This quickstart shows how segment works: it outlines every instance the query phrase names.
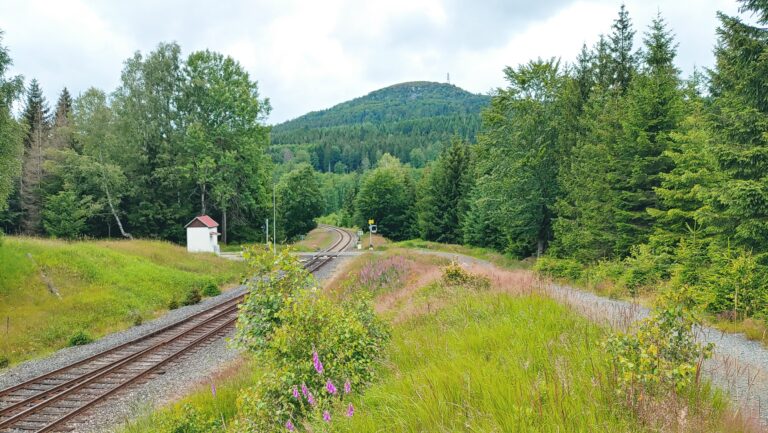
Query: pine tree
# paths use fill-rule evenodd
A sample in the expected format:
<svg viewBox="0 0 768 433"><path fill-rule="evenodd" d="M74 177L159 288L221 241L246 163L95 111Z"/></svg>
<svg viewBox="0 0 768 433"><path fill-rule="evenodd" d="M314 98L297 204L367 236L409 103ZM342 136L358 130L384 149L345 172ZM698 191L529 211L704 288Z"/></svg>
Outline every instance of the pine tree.
<svg viewBox="0 0 768 433"><path fill-rule="evenodd" d="M439 159L434 163L432 169L424 178L424 187L420 189L422 194L418 204L418 218L420 234L423 239L445 243L459 243L463 241L462 224L462 218L466 211L467 197L470 187L470 152L467 144L459 141L455 140L450 147L446 148Z"/></svg>
<svg viewBox="0 0 768 433"><path fill-rule="evenodd" d="M21 225L21 230L25 235L37 235L42 232L41 215L43 204L42 184L44 176L44 165L47 149L50 144L50 118L47 103L37 80L33 79L30 84L27 94L27 102L23 116L28 129L24 142L24 153L22 174L19 189L22 214Z"/></svg>
<svg viewBox="0 0 768 433"><path fill-rule="evenodd" d="M768 156L768 94L765 90L768 86L768 32L744 23L738 18L719 14L720 24L716 49L716 67L711 74L711 93L715 97L712 109L712 119L714 134L714 152L719 170L724 178L713 191L712 205L715 217L711 223L720 234L719 238L724 244L729 241L759 253L768 253ZM765 19L766 8L756 1L742 2L745 9L759 14Z"/></svg>
<svg viewBox="0 0 768 433"><path fill-rule="evenodd" d="M53 122L51 134L52 148L57 149L77 149L74 139L74 132L71 118L72 114L72 106L73 102L66 86L62 91L58 100L53 118Z"/></svg>
<svg viewBox="0 0 768 433"><path fill-rule="evenodd" d="M618 88L623 92L628 88L637 68L637 54L633 52L633 41L635 32L632 28L632 24L627 10L623 3L620 9L618 18L613 23L613 31L609 37L608 50L610 57L609 67L612 84Z"/></svg>

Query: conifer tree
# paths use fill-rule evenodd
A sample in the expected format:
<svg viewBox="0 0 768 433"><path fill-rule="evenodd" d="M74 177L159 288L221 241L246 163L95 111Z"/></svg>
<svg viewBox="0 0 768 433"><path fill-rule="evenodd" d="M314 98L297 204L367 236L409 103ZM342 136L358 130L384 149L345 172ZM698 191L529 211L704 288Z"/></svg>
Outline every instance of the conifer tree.
<svg viewBox="0 0 768 433"><path fill-rule="evenodd" d="M768 156L768 94L765 90L768 86L768 31L745 24L740 18L719 14L720 24L716 49L716 67L711 74L711 93L715 97L712 108L712 119L714 135L714 153L718 167L725 179L714 188L712 202L715 218L711 223L719 232L721 242L731 241L737 246L745 247L759 253L768 252ZM764 24L768 21L766 5L758 1L743 1L742 8L757 14Z"/></svg>
<svg viewBox="0 0 768 433"><path fill-rule="evenodd" d="M24 153L22 173L19 190L22 215L21 220L21 230L24 234L33 235L40 234L42 229L41 216L43 205L42 183L44 178L44 163L46 159L46 151L50 144L50 120L49 109L41 88L37 80L33 78L27 92L27 101L23 117L28 128L24 143Z"/></svg>

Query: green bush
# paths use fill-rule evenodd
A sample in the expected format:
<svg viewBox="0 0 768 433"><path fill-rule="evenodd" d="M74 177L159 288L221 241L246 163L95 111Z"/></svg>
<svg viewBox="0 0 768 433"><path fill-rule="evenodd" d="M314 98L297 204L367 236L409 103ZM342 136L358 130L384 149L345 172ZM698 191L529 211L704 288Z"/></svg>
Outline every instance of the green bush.
<svg viewBox="0 0 768 433"><path fill-rule="evenodd" d="M620 281L622 286L626 288L632 296L636 296L641 289L658 283L667 276L665 271L666 267L661 261L661 256L654 253L649 245L645 244L632 247L631 255L622 261L625 269Z"/></svg>
<svg viewBox="0 0 768 433"><path fill-rule="evenodd" d="M173 298L169 301L167 306L169 310L174 310L178 308L179 308L179 303L177 299L175 298Z"/></svg>
<svg viewBox="0 0 768 433"><path fill-rule="evenodd" d="M573 281L581 279L585 268L577 261L573 259L564 259L544 256L537 259L534 268L535 271L545 276L557 279L563 279Z"/></svg>
<svg viewBox="0 0 768 433"><path fill-rule="evenodd" d="M77 346L89 344L89 343L93 342L93 338L86 332L82 330L78 330L73 334L69 337L67 344L70 347Z"/></svg>
<svg viewBox="0 0 768 433"><path fill-rule="evenodd" d="M128 315L128 319L134 326L138 326L142 324L143 322L143 316L136 310L131 310Z"/></svg>
<svg viewBox="0 0 768 433"><path fill-rule="evenodd" d="M295 293L299 290L309 288L315 284L314 278L306 271L297 258L292 255L287 248L276 255L260 246L245 248L244 257L251 265L254 274L262 277L250 280L247 284L248 294L240 305L240 314L238 318L236 340L241 347L255 352L262 350L267 344L275 327L281 324L280 313L284 307L290 303Z"/></svg>
<svg viewBox="0 0 768 433"><path fill-rule="evenodd" d="M0 355L0 369L2 369L8 367L10 363L10 361L8 357L4 355Z"/></svg>
<svg viewBox="0 0 768 433"><path fill-rule="evenodd" d="M204 286L201 291L201 294L206 297L212 297L221 294L221 291L216 283L209 281Z"/></svg>
<svg viewBox="0 0 768 433"><path fill-rule="evenodd" d="M638 331L634 334L617 334L609 338L604 345L612 358L617 372L619 391L624 394L628 403L636 408L651 396L661 396L671 393L679 393L691 387L698 378L701 362L711 356L713 348L712 344L703 345L696 340L695 328L701 324L698 306L691 287L685 286L663 293L659 300L659 305L650 316L641 322Z"/></svg>
<svg viewBox="0 0 768 433"><path fill-rule="evenodd" d="M189 289L181 303L181 305L185 306L194 305L200 302L202 298L200 291L196 288L191 288L193 289Z"/></svg>
<svg viewBox="0 0 768 433"><path fill-rule="evenodd" d="M253 249L247 254L255 267L262 269L270 262L273 266L265 276L251 283L254 287L241 307L236 338L238 344L256 354L260 365L268 372L256 386L243 392L239 399L240 421L237 431L283 431L288 421L297 426L320 419L325 411L338 414L342 409L344 383L348 382L353 391L372 381L375 371L375 365L389 336L388 328L374 313L370 300L363 296L356 296L353 301L333 302L311 287L314 279L291 254L283 253L276 258ZM327 391L330 382L338 390L333 396Z"/></svg>

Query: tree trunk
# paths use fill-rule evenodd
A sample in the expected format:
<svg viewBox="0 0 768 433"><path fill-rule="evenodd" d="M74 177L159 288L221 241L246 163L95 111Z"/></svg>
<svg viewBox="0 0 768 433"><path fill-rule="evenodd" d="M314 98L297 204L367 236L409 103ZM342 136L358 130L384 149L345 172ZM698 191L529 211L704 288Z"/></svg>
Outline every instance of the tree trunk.
<svg viewBox="0 0 768 433"><path fill-rule="evenodd" d="M116 211L114 207L109 188L105 181L102 186L105 192L110 210L112 214L115 219L122 236L129 239L133 239L131 234L126 232Z"/></svg>

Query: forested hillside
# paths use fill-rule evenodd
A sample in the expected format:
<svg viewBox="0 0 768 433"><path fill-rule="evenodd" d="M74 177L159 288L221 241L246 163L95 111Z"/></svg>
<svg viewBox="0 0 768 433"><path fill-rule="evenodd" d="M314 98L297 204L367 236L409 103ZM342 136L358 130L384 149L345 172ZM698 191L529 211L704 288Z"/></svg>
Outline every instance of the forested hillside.
<svg viewBox="0 0 768 433"><path fill-rule="evenodd" d="M585 46L572 64L556 59L539 59L503 70L507 85L497 90L483 116L476 145L456 140L424 169L415 169L390 156L358 179L326 174L324 188L328 209L335 211L331 220L363 226L369 217L378 221L380 233L398 240L420 235L422 239L490 247L519 257L540 256L538 267L544 272L603 286L631 295L671 286L691 290L699 305L714 314L733 318L768 317L768 98L768 30L747 23L756 17L760 24L768 24L768 9L755 2L743 1L741 17L720 14L715 67L683 78L675 63L677 47L673 32L660 14L641 31L642 46L635 46L637 30L624 6L608 31L593 47Z"/></svg>
<svg viewBox="0 0 768 433"><path fill-rule="evenodd" d="M311 113L273 127L271 152L275 162L287 162L294 161L310 163L316 170L342 173L359 169L366 170L374 165L382 154L389 153L417 168L436 158L445 142L455 136L474 143L480 124L480 111L488 105L490 97L473 94L449 84L429 82L409 82L395 85L372 92L365 96L342 103L328 109Z"/></svg>

